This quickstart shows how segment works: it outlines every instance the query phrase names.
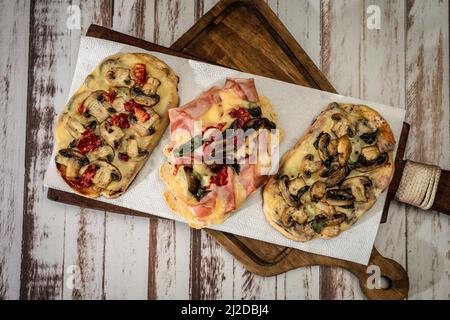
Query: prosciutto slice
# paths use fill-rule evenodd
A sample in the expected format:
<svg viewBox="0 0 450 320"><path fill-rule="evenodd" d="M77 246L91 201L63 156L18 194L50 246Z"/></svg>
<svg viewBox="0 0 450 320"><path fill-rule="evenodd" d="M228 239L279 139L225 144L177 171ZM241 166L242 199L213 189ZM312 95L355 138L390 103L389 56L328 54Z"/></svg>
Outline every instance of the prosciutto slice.
<svg viewBox="0 0 450 320"><path fill-rule="evenodd" d="M224 88L227 89L233 89L237 93L239 97L246 100L250 102L259 102L259 96L258 96L255 84L254 79L245 79L231 78L227 78Z"/></svg>

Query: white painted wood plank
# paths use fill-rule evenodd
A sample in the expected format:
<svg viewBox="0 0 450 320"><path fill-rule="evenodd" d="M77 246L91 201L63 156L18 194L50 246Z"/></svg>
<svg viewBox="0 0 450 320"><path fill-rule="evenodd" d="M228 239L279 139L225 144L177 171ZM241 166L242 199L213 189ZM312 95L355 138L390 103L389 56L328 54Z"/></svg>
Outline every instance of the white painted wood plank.
<svg viewBox="0 0 450 320"><path fill-rule="evenodd" d="M153 250L153 265L150 266L155 278L153 291L154 295L152 298L161 299L188 299L190 295L190 258L191 232L189 228L186 224L171 221L157 220L152 220L152 228L154 235L151 240L150 246ZM147 28L149 32L153 34L153 41L164 46L169 46L185 32L195 23L195 3L192 1L174 1L168 2L155 0L153 6L152 24Z"/></svg>
<svg viewBox="0 0 450 320"><path fill-rule="evenodd" d="M185 271L189 269L190 235L189 229L186 225L175 223L171 221L162 221L151 218L146 237L148 241L144 244L149 246L149 264L147 270L148 286L148 294L149 298L169 299L174 298L189 298L189 273ZM113 28L118 31L156 42L167 46L194 23L193 4L186 1L174 2L156 1L152 2L136 1L116 1L115 4ZM139 269L139 273L144 272Z"/></svg>
<svg viewBox="0 0 450 320"><path fill-rule="evenodd" d="M450 166L450 146L449 119L450 115L449 94L449 1L408 1L406 8L407 21L406 26L406 105L411 128L407 152L409 158L426 163L437 164L448 170ZM408 208L406 213L407 233L407 265L410 278L410 299L450 299L450 255L449 251L450 235L450 223L448 217L435 212L427 212L417 209Z"/></svg>
<svg viewBox="0 0 450 320"><path fill-rule="evenodd" d="M104 298L104 290L103 286L104 274L105 223L106 219L105 212L103 212L87 209L80 209L66 214L65 229L64 263L63 299L93 299L98 300Z"/></svg>
<svg viewBox="0 0 450 320"><path fill-rule="evenodd" d="M105 259L104 282L104 299L147 299L148 290L147 286L148 280L148 219L130 216L126 216L115 214L107 214L105 233Z"/></svg>
<svg viewBox="0 0 450 320"><path fill-rule="evenodd" d="M21 292L21 298L42 299L60 299L63 293L65 228L66 214L76 214L79 209L52 202L46 199L46 191L41 183L50 157L53 145L53 122L55 118L54 106L65 104L75 64L76 54L80 34L79 30L69 30L66 23L68 16L67 9L71 2L57 2L37 1L32 3L32 18L30 50L30 82L33 86L30 90L28 108L26 168L25 183L26 206L24 217L24 227L22 255Z"/></svg>
<svg viewBox="0 0 450 320"><path fill-rule="evenodd" d="M361 93L360 87L361 81L361 46L363 25L362 22L364 11L363 2L345 0L337 1L321 0L321 29L322 33L321 44L321 68L327 78L340 94L359 97ZM340 269L323 268L321 270L321 289L320 296L324 299L362 299L364 296L355 277L348 272Z"/></svg>
<svg viewBox="0 0 450 320"><path fill-rule="evenodd" d="M405 5L403 0L399 0L386 2L381 0L373 1L367 0L364 6L365 12L370 4L380 8L381 30L363 28L361 71L361 90L360 97L365 99L382 103L400 108L405 108L405 41L404 37L405 29ZM380 253L386 257L393 259L406 267L406 233L405 210L404 206L392 201L387 223L381 224L375 244ZM365 15L365 21L376 12Z"/></svg>
<svg viewBox="0 0 450 320"><path fill-rule="evenodd" d="M74 207L68 207L65 218L64 235L63 280L63 299L102 299L104 295L103 289L104 267L105 212L93 210L85 210ZM71 32L72 37L71 52L67 58L71 65L75 64L77 57L80 37L85 34L91 23L107 26L111 25L111 3L107 0L98 0L87 2L73 1L72 5L79 7L81 12L81 29L76 29ZM68 18L67 12L63 12L63 17ZM68 94L67 90L64 94Z"/></svg>
<svg viewBox="0 0 450 320"><path fill-rule="evenodd" d="M301 0L294 3L285 1L271 0L268 4L306 52L313 61L319 66L320 60L320 2L313 0ZM319 272L319 267L308 267L293 270L281 275L277 276L276 289L276 299L319 299L319 283L320 279Z"/></svg>
<svg viewBox="0 0 450 320"><path fill-rule="evenodd" d="M0 92L2 96L0 103L2 114L0 121L0 148L3 153L2 160L0 164L0 174L2 178L0 186L0 299L18 299L20 288L21 243L22 229L24 168L26 119L27 106L25 93L27 88L28 72L28 39L30 7L28 1L17 1L12 4L4 2L0 3L0 48L0 74L4 76L0 77Z"/></svg>

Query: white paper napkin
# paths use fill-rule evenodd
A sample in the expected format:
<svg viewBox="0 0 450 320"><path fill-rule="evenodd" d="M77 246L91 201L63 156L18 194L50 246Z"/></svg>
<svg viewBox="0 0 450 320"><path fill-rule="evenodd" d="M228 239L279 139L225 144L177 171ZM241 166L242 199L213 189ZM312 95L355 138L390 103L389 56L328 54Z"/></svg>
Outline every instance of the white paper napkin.
<svg viewBox="0 0 450 320"><path fill-rule="evenodd" d="M178 86L181 106L195 98L199 93L213 85L223 85L225 77L255 78L258 92L271 100L279 117L280 126L285 129L285 138L279 147L281 155L291 148L306 131L312 122L329 103L334 101L366 104L377 110L384 117L388 120L398 142L405 114L404 110L380 104L342 96L220 67L154 52L150 53L161 59L171 66L180 79ZM293 248L364 264L368 263L377 232L387 192L382 194L372 209L366 213L351 229L330 240L316 239L306 243L300 243L287 239L271 227L265 220L262 208L262 197L260 190L249 197L242 207L223 224L211 226L210 228ZM144 167L126 193L117 199L100 198L101 201L171 219L181 221L179 217L170 211L162 197L164 186L159 177L159 167L164 160L162 148L168 141L168 131L166 133ZM82 37L77 63L69 97L79 88L86 76L92 72L101 60L110 55L120 52L148 52L139 48L90 37ZM45 186L68 192L72 192L58 175L55 167L53 154L44 179ZM64 105L55 106L57 114L61 114Z"/></svg>

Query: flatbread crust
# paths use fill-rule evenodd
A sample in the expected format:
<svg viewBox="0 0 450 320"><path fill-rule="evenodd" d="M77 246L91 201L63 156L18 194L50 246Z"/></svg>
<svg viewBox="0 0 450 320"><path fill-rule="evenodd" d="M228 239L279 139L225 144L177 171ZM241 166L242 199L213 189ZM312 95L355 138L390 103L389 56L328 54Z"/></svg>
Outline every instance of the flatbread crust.
<svg viewBox="0 0 450 320"><path fill-rule="evenodd" d="M200 229L212 224L222 224L232 213L236 211L245 200L240 185L236 185L235 189L235 199L237 199L236 208L233 212L226 212L221 208L224 204L219 201L216 205L216 209L212 214L202 218L197 217L194 213L192 207L200 203L187 190L187 182L183 170L177 170L173 164L166 162L160 167L160 176L167 188L164 194L164 198L170 209L185 220L193 228ZM259 95L259 104L263 116L275 123L279 132L280 142L283 138L285 132L279 126L278 119L272 105L267 97Z"/></svg>
<svg viewBox="0 0 450 320"><path fill-rule="evenodd" d="M75 192L91 198L102 195L108 198L116 198L123 194L128 188L144 165L163 134L169 123L168 110L178 106L179 100L177 87L178 83L178 78L174 71L165 63L152 55L141 53L118 53L104 59L91 74L87 77L82 85L70 99L58 120L55 129L56 146L58 152L63 149L71 148L70 143L77 139L66 129L68 122L74 119L86 128L89 122L96 121L95 133L101 140L101 147L110 145L114 152L112 162L105 159L98 159L110 164L120 172L122 178L118 181L112 181L105 187L99 187L94 184L88 187L80 187L75 178L67 176L65 160L58 162L59 153L55 159L58 172L63 179ZM100 126L109 121L114 114L124 113L131 117L133 112L127 112L124 108L125 103L134 100L152 98L157 96L157 101L153 106L139 104L145 111L157 120L148 128L150 134L144 133L136 134L135 130L131 128L121 128L125 136L119 139L120 147L115 147L106 142L99 130ZM92 115L85 117L78 110L93 93L100 92L111 92L111 90L116 93L116 99L111 103L102 105L111 107L117 110L108 109L108 118L102 121ZM120 152L127 154L127 146L129 139L138 141L140 155L130 161L124 161L118 158ZM145 65L146 83L140 83L136 80L133 69L137 64ZM153 93L146 95L142 92L144 85L149 84L151 78L160 84L155 84ZM129 76L121 84L117 69L124 72L129 71ZM132 96L132 91L135 87L141 90L138 97ZM113 69L117 78L107 78ZM137 124L141 124L139 120L135 120ZM143 126L149 122L143 122Z"/></svg>
<svg viewBox="0 0 450 320"><path fill-rule="evenodd" d="M386 189L393 177L395 165L393 155L393 150L395 146L395 140L390 126L380 114L368 106L362 105L331 103L316 119L307 133L298 141L294 147L283 156L278 174L270 178L263 191L264 211L267 221L278 231L291 240L303 242L318 238L328 239L336 236L350 227L368 210L372 207L379 195ZM368 122L373 130L377 130L377 141L372 144L366 144L359 139L356 144L352 144L352 152L358 149L361 154L360 148L377 146L382 153L387 153L386 161L372 170L364 172L364 168L353 168L345 179L364 176L371 180L371 187L365 188L366 201L353 203L354 209L338 208L347 214L345 220L335 225L329 226L325 224L321 226L320 230L315 230L311 226L314 218L325 213L316 208L315 202L311 200L311 187L316 180L324 181L328 178L321 178L313 173L313 177L306 180L301 171L306 154L313 154L317 160L317 150L311 145L323 131L331 134L331 139L336 138L330 130L334 123L331 117L334 113L347 114L352 121L359 119L364 123ZM298 214L301 223L294 222L293 226L287 227L291 221L287 220L286 225L282 221L282 217L289 205L280 191L280 181L283 175L289 175L288 182L301 178L306 182L307 190L297 205L302 214ZM338 185L326 189L340 189L343 183L342 180ZM317 202L328 201L324 198L317 200ZM356 135L361 134L356 127Z"/></svg>

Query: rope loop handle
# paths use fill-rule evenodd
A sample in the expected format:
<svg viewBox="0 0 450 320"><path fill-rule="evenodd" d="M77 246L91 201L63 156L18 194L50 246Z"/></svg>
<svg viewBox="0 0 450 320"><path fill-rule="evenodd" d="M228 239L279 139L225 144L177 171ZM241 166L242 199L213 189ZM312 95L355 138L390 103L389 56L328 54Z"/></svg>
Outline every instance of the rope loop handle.
<svg viewBox="0 0 450 320"><path fill-rule="evenodd" d="M439 181L441 174L441 170L438 166L423 164L408 160L405 165L402 177L397 191L395 196L395 200L405 203L427 210L431 208L434 202Z"/></svg>

